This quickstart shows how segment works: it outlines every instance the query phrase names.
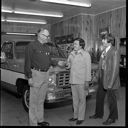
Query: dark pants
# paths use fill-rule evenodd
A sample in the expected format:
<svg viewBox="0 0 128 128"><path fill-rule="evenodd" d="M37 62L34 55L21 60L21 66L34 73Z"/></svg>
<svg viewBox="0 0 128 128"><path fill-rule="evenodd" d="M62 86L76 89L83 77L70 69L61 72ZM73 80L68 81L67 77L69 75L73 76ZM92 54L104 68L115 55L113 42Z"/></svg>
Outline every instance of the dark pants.
<svg viewBox="0 0 128 128"><path fill-rule="evenodd" d="M99 84L96 95L96 103L95 114L99 117L103 117L104 113L104 102L105 96L107 91L103 88L103 72L100 79L99 77L98 84L99 82Z"/></svg>
<svg viewBox="0 0 128 128"><path fill-rule="evenodd" d="M115 93L115 90L105 90L103 86L103 70L102 73L100 80L99 78L99 85L97 90L96 99L96 103L95 114L99 117L103 117L104 113L104 101L106 93L107 93L108 102L109 106L109 112L110 110L109 118L114 119L118 119L118 114L117 105L117 101Z"/></svg>
<svg viewBox="0 0 128 128"><path fill-rule="evenodd" d="M109 108L110 113L108 118L114 119L118 119L118 115L117 102L115 91L117 90L108 90L107 93L108 98L107 96L108 100Z"/></svg>

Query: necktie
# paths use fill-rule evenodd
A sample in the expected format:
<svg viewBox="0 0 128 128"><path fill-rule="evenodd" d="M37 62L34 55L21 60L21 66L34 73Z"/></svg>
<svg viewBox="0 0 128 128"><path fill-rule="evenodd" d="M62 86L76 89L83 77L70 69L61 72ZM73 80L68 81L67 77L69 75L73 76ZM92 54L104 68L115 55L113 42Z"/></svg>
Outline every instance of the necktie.
<svg viewBox="0 0 128 128"><path fill-rule="evenodd" d="M106 54L106 49L103 53L103 58L105 58Z"/></svg>
<svg viewBox="0 0 128 128"><path fill-rule="evenodd" d="M103 54L103 58L102 65L102 69L105 69L106 65L105 67L105 61L106 51L104 51Z"/></svg>

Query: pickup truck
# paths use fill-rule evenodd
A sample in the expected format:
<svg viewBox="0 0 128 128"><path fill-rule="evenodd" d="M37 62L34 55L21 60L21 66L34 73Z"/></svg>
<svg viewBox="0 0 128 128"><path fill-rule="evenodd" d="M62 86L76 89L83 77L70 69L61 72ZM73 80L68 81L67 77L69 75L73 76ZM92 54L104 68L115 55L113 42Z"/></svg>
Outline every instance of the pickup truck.
<svg viewBox="0 0 128 128"><path fill-rule="evenodd" d="M3 43L1 47L1 82L5 83L16 88L16 92L22 99L23 106L26 111L28 111L29 107L29 88L28 81L25 77L24 72L24 65L25 51L25 47L32 41L7 41ZM71 93L71 88L69 82L69 70L57 66L55 67L50 67L48 90L46 95L45 102L47 104L59 102L68 100L72 98ZM58 61L62 60L60 61L66 60L66 56L65 55L62 51L59 46L58 46L53 43L48 43L50 50L51 48L52 54L52 59ZM96 90L96 81L93 81L97 70L96 66L92 64L92 81L90 82L89 91L89 95L93 94Z"/></svg>

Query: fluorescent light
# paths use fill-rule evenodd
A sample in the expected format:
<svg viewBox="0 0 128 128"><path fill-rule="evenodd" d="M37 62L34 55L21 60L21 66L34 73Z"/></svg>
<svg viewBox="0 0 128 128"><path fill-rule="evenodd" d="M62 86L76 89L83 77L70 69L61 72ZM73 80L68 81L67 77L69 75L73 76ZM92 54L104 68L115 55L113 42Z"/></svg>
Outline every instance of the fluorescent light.
<svg viewBox="0 0 128 128"><path fill-rule="evenodd" d="M7 32L6 34L10 34L17 35L36 35L34 34L30 33L32 34L28 33L11 33Z"/></svg>
<svg viewBox="0 0 128 128"><path fill-rule="evenodd" d="M1 19L1 21L5 21L5 19Z"/></svg>
<svg viewBox="0 0 128 128"><path fill-rule="evenodd" d="M1 21L5 21L5 19L2 15L1 20Z"/></svg>
<svg viewBox="0 0 128 128"><path fill-rule="evenodd" d="M30 11L32 12L26 11L20 11L16 10L15 12L14 10L14 13L21 14L32 15L43 16L56 17L63 17L63 14L62 13L54 12L37 12L33 11L35 12Z"/></svg>
<svg viewBox="0 0 128 128"><path fill-rule="evenodd" d="M79 2L66 0L40 0L40 1L54 3L62 4L71 5L85 7L91 7L91 3L87 2L89 1L85 2L86 1L84 0L84 2Z"/></svg>
<svg viewBox="0 0 128 128"><path fill-rule="evenodd" d="M40 24L46 24L46 21L32 21L24 20L16 19L18 20L12 19L7 19L4 21L11 22L23 23L27 23Z"/></svg>
<svg viewBox="0 0 128 128"><path fill-rule="evenodd" d="M13 13L13 10L5 9L2 8L2 12L11 13Z"/></svg>
<svg viewBox="0 0 128 128"><path fill-rule="evenodd" d="M30 10L26 10L15 8L15 10L9 9L7 7L7 10L5 6L3 9L2 7L2 12L13 13L19 14L32 15L43 16L56 17L63 17L63 13L59 12L46 11L42 11Z"/></svg>

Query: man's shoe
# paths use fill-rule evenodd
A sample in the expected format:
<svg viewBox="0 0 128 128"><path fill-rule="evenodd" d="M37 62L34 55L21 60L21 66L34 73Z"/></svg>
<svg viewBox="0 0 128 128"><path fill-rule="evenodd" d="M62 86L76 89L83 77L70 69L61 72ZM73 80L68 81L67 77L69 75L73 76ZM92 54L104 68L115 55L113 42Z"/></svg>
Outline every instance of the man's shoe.
<svg viewBox="0 0 128 128"><path fill-rule="evenodd" d="M76 121L78 119L76 118L70 118L69 121Z"/></svg>
<svg viewBox="0 0 128 128"><path fill-rule="evenodd" d="M115 123L115 119L112 119L108 118L107 120L102 123L105 125L109 125L113 123Z"/></svg>
<svg viewBox="0 0 128 128"><path fill-rule="evenodd" d="M91 119L95 119L100 118L102 119L102 117L101 116L97 116L96 114L93 115L88 117Z"/></svg>
<svg viewBox="0 0 128 128"><path fill-rule="evenodd" d="M38 126L49 126L49 123L47 122L40 122L39 121Z"/></svg>
<svg viewBox="0 0 128 128"><path fill-rule="evenodd" d="M83 123L85 121L83 120L77 120L76 124L79 125Z"/></svg>

